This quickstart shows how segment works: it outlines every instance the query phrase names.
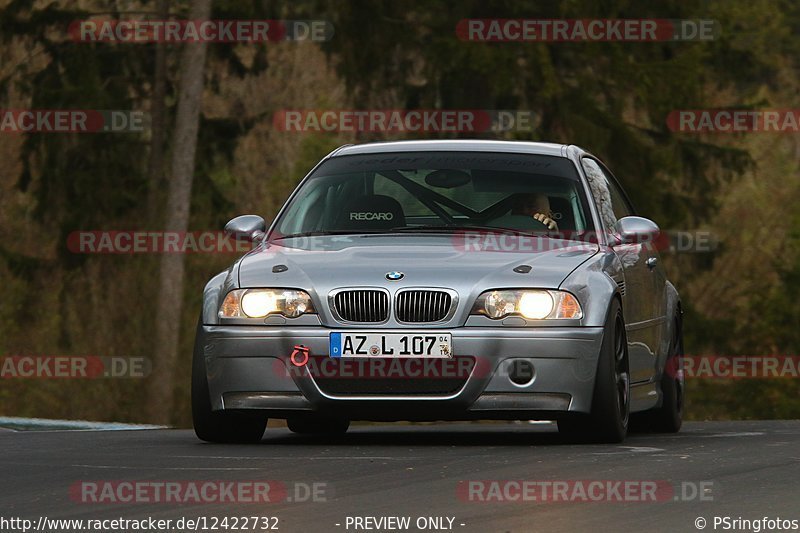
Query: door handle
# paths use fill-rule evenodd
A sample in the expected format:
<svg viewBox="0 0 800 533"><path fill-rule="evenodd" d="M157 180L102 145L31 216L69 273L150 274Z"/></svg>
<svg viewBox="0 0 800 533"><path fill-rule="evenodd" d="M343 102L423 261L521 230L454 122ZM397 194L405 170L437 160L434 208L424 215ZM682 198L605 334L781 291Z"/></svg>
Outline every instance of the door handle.
<svg viewBox="0 0 800 533"><path fill-rule="evenodd" d="M655 268L659 259L656 257L649 257L646 261L646 266L651 270Z"/></svg>

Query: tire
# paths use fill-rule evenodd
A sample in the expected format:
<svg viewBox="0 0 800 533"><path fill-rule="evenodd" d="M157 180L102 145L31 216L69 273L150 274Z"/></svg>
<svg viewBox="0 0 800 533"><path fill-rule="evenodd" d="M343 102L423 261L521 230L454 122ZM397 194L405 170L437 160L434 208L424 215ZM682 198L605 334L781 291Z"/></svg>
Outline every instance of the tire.
<svg viewBox="0 0 800 533"><path fill-rule="evenodd" d="M558 420L559 432L570 438L583 442L616 443L622 442L627 435L630 416L630 375L625 325L619 300L615 298L610 306L605 326L593 392L591 412L589 415L575 415Z"/></svg>
<svg viewBox="0 0 800 533"><path fill-rule="evenodd" d="M679 372L683 363L683 345L682 330L680 318L676 317L673 323L673 332L668 355L660 383L662 394L662 406L644 412L632 414L632 429L639 432L664 433L675 433L679 431L682 425L685 389L683 373Z"/></svg>
<svg viewBox="0 0 800 533"><path fill-rule="evenodd" d="M193 426L196 435L200 440L216 443L257 443L261 441L267 424L267 417L262 415L236 412L212 411L205 363L202 346L199 346L199 330L202 324L198 321L198 333L196 337L193 356L191 397Z"/></svg>
<svg viewBox="0 0 800 533"><path fill-rule="evenodd" d="M296 418L288 418L287 425L290 430L295 433L302 434L329 435L341 435L347 432L350 423L348 419L315 417L300 417Z"/></svg>

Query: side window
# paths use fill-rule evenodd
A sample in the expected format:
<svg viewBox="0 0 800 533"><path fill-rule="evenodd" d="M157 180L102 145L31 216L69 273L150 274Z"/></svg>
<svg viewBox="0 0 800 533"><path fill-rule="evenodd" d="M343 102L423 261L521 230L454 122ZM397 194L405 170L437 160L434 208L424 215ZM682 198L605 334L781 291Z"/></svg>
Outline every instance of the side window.
<svg viewBox="0 0 800 533"><path fill-rule="evenodd" d="M611 196L612 208L616 216L617 220L627 216L631 216L635 214L632 208L628 202L623 192L617 183L613 178L608 176L607 171L601 167L604 171Z"/></svg>
<svg viewBox="0 0 800 533"><path fill-rule="evenodd" d="M604 226L609 230L622 217L633 215L633 212L624 195L616 183L611 179L597 162L589 158L582 158L582 165L587 177L594 201L597 207Z"/></svg>

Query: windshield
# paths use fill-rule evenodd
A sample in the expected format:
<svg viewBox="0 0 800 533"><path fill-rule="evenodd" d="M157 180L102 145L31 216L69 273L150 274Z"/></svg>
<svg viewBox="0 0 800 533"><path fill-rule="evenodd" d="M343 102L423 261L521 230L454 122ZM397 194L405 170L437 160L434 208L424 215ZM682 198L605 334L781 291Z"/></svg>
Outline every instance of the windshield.
<svg viewBox="0 0 800 533"><path fill-rule="evenodd" d="M522 232L571 238L578 238L592 229L589 212L576 169L570 160L559 157L519 154L448 152L422 152L343 156L334 157L324 162L300 188L280 217L270 238L283 238L302 235L423 232L449 232L461 229L479 229Z"/></svg>

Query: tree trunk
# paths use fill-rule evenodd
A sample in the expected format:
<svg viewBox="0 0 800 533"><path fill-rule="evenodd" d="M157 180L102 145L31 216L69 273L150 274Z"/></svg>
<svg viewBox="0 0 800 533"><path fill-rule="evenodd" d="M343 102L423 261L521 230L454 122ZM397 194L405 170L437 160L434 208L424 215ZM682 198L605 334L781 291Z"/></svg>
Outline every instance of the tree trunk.
<svg viewBox="0 0 800 533"><path fill-rule="evenodd" d="M207 45L203 43L185 43L181 56L178 103L172 147L171 172L164 223L165 231L185 232L188 228L189 214L201 104L204 85L204 67ZM170 422L173 417L175 372L178 355L182 314L185 257L180 252L162 255L155 318L155 344L153 352L154 367L148 385L148 419L152 422L165 424ZM210 18L211 0L193 0L189 20L201 20Z"/></svg>
<svg viewBox="0 0 800 533"><path fill-rule="evenodd" d="M148 178L147 221L156 221L160 219L161 206L160 201L165 181L164 176L164 149L166 133L166 44L160 42L155 44L155 56L153 90L150 101L151 137L147 176ZM169 0L157 0L157 20L167 20L169 16Z"/></svg>

